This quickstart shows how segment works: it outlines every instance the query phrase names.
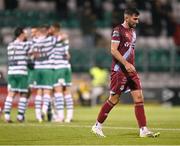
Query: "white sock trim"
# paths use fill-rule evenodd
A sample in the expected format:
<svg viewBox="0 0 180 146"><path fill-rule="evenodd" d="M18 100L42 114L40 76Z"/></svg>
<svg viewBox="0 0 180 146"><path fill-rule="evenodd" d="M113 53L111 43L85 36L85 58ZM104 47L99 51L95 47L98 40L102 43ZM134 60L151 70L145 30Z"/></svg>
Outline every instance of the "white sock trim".
<svg viewBox="0 0 180 146"><path fill-rule="evenodd" d="M99 123L97 120L95 124L97 127L103 128L102 127L102 123Z"/></svg>

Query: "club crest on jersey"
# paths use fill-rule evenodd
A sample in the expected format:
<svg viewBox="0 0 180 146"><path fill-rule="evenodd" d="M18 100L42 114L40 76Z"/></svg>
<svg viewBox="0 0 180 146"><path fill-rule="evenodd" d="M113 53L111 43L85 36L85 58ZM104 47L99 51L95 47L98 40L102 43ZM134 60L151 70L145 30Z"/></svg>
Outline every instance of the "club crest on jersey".
<svg viewBox="0 0 180 146"><path fill-rule="evenodd" d="M118 31L116 29L114 32L113 30L113 35L111 36L115 37L119 37L120 35Z"/></svg>
<svg viewBox="0 0 180 146"><path fill-rule="evenodd" d="M131 35L129 33L125 33L125 35L130 41L131 39Z"/></svg>
<svg viewBox="0 0 180 146"><path fill-rule="evenodd" d="M124 90L124 85L121 85L120 89L121 91Z"/></svg>

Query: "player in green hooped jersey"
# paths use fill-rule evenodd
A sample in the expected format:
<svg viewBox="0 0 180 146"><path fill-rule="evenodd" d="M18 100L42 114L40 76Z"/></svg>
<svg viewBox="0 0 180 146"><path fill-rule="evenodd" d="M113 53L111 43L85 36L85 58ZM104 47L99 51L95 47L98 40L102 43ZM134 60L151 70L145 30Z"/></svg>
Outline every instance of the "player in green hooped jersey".
<svg viewBox="0 0 180 146"><path fill-rule="evenodd" d="M54 118L55 122L62 122L64 121L68 123L72 121L73 117L73 101L70 87L72 83L71 84L72 76L71 69L71 65L69 61L70 57L69 50L69 43L68 36L60 31L60 27L59 23L55 23L53 24L52 24L49 31L51 35L55 36L59 41L57 41L55 46L53 50L53 60L54 76L53 74L54 80L54 91L55 103L54 101L56 113L57 115L55 119ZM64 118L64 100L66 104L67 115Z"/></svg>
<svg viewBox="0 0 180 146"><path fill-rule="evenodd" d="M38 56L34 61L34 69L35 83L36 83L35 87L37 90L37 92L35 98L35 104L36 118L39 122L43 122L42 113L45 117L47 115L49 104L51 100L51 96L53 87L53 66L51 57L53 54L53 49L57 41L55 37L51 36L48 35L48 28L45 26L39 26L36 34L36 38L34 39L33 40L32 51L33 49L36 53L37 51ZM41 105L42 103L42 108L41 109Z"/></svg>
<svg viewBox="0 0 180 146"><path fill-rule="evenodd" d="M5 101L4 108L4 118L7 123L11 123L12 121L10 115L11 110L12 106L13 99L18 93L20 96L20 97L18 105L18 112L17 119L19 122L23 122L24 120L24 116L26 108L27 102L28 84L27 79L28 79L27 60L28 56L27 55L29 50L29 46L27 44L26 39L26 35L24 31L24 28L19 27L17 28L16 28L14 33L15 37L15 40L9 44L7 48L8 56L8 93L7 97Z"/></svg>

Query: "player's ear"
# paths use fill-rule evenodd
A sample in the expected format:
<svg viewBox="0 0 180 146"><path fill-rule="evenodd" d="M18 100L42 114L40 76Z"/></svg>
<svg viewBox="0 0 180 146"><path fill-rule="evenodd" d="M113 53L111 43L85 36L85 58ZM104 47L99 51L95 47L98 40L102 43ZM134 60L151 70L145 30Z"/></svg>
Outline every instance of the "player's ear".
<svg viewBox="0 0 180 146"><path fill-rule="evenodd" d="M125 14L124 15L124 20L128 20L129 19L129 15Z"/></svg>

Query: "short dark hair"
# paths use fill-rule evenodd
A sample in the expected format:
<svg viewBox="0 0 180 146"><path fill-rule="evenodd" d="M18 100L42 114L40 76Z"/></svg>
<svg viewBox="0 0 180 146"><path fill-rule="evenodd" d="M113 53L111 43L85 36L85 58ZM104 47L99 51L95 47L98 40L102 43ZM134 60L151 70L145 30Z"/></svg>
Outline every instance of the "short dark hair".
<svg viewBox="0 0 180 146"><path fill-rule="evenodd" d="M55 28L60 29L61 27L61 25L57 22L55 22L51 25Z"/></svg>
<svg viewBox="0 0 180 146"><path fill-rule="evenodd" d="M31 25L31 28L38 28L40 26L36 25Z"/></svg>
<svg viewBox="0 0 180 146"><path fill-rule="evenodd" d="M24 34L24 27L17 27L14 32L15 37L19 37L23 32Z"/></svg>
<svg viewBox="0 0 180 146"><path fill-rule="evenodd" d="M50 26L47 24L43 24L39 26L40 30L41 28L48 29L49 29Z"/></svg>
<svg viewBox="0 0 180 146"><path fill-rule="evenodd" d="M140 14L138 10L139 9L133 8L126 8L124 12L124 14L130 15L134 15L134 14L138 16Z"/></svg>

